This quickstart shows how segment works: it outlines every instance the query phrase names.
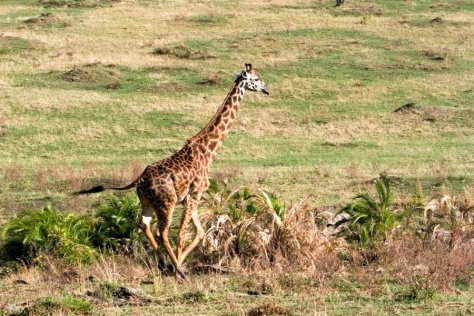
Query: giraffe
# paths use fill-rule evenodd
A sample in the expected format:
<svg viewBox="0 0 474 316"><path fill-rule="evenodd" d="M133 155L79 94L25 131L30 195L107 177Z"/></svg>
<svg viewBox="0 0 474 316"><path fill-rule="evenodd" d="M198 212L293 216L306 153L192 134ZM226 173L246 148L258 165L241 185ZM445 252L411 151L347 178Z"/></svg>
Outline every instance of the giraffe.
<svg viewBox="0 0 474 316"><path fill-rule="evenodd" d="M201 198L209 186L208 174L210 165L216 157L218 150L229 132L232 122L235 118L242 99L247 90L269 94L265 84L259 74L254 71L252 65L247 63L244 70L236 76L236 80L227 96L207 125L195 135L186 141L183 147L171 156L147 166L141 175L126 187L111 187L97 186L87 190L78 191L73 195L95 193L110 189L115 190L125 190L135 187L142 207L141 220L138 224L156 253L161 256L158 243L162 244L173 265L176 274L186 280L187 278L182 269L182 264L185 259L204 237L205 233L198 216L198 205ZM169 241L169 231L175 207L180 202L183 206L183 213L179 229L177 246L175 255ZM195 228L196 233L190 244L184 247L186 230L191 222ZM150 224L154 212L157 218L156 238L152 235Z"/></svg>

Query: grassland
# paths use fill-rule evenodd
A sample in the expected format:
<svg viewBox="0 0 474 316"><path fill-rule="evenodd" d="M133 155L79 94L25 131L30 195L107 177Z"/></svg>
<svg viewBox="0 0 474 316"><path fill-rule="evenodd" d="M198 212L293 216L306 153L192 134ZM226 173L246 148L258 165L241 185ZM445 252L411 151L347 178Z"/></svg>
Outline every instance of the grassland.
<svg viewBox="0 0 474 316"><path fill-rule="evenodd" d="M321 208L344 203L357 193L366 190L381 172L388 172L400 203L410 197L418 186L428 196L443 193L472 196L474 184L474 7L469 0L347 1L342 7L333 7L333 1L204 1L2 0L0 9L0 224L21 210L49 204L63 210L88 213L97 202L97 197L71 198L70 191L104 182L125 184L140 173L143 167L172 153L205 125L227 93L235 73L250 61L265 80L271 92L270 96L247 93L233 128L211 169L212 178L228 179L233 184L275 191L284 201L297 201L310 193L314 205ZM360 289L351 281L348 286L316 287L307 284L286 287L270 276L261 276L276 289L269 295L248 296L238 276L219 276L214 280L202 277L183 287L166 278L151 278L156 290L147 290L169 303L145 308L127 307L122 314L144 313L181 314L191 311L200 314L244 313L253 307L270 302L289 308L296 314L344 314L349 310L364 314L471 314L472 290L464 290L454 298L444 293L429 302L415 303L394 300L392 288L378 295ZM0 288L4 301L18 294L25 298L45 280L39 271L30 282L32 288L19 289L12 279ZM58 286L62 277L51 277L51 296L60 297L85 284ZM186 293L199 289L205 304L193 304L186 301ZM408 102L416 106L405 111L393 112ZM100 311L115 315L118 307L109 306ZM118 280L138 285L138 281L126 278ZM184 303L175 305L168 302L180 301L184 295Z"/></svg>

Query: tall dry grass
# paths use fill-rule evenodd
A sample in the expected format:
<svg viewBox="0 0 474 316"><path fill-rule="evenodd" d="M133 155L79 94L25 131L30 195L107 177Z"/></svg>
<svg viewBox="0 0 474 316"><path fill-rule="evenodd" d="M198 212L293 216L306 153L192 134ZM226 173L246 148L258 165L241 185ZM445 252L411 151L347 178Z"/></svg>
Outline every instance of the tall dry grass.
<svg viewBox="0 0 474 316"><path fill-rule="evenodd" d="M324 236L322 228L317 226L316 211L312 206L310 198L306 197L299 202L288 207L283 216L279 216L271 207L263 206L258 214L244 216L236 220L227 214L216 214L209 211L201 217L206 233L203 243L198 248L194 257L194 263L209 265L233 271L254 271L262 269L270 269L300 271L309 271L326 270L330 264L333 268L338 251L346 249L347 245L343 239Z"/></svg>

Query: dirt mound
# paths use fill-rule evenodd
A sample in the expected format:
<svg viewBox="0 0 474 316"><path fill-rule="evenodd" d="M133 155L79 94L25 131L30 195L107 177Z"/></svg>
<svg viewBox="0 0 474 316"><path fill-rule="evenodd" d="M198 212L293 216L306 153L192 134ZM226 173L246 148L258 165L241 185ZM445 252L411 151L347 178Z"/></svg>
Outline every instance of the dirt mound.
<svg viewBox="0 0 474 316"><path fill-rule="evenodd" d="M418 107L415 103L409 102L411 103L407 103L396 109L392 112L399 113L404 113L415 112L418 108Z"/></svg>
<svg viewBox="0 0 474 316"><path fill-rule="evenodd" d="M112 5L113 3L120 2L120 0L41 0L38 2L46 8L55 7L62 7L85 8L92 8L104 6L108 5Z"/></svg>
<svg viewBox="0 0 474 316"><path fill-rule="evenodd" d="M181 83L169 81L153 84L145 88L144 91L156 93L157 92L168 92L166 91L180 92L189 90L189 87Z"/></svg>
<svg viewBox="0 0 474 316"><path fill-rule="evenodd" d="M434 23L444 23L444 20L440 17L436 17L434 18L429 22Z"/></svg>
<svg viewBox="0 0 474 316"><path fill-rule="evenodd" d="M59 22L62 22L62 19L58 17L58 16L48 12L46 13L41 13L39 16L35 17L29 18L23 21L24 23L31 24L38 24L40 23L51 24Z"/></svg>
<svg viewBox="0 0 474 316"><path fill-rule="evenodd" d="M190 48L183 45L179 45L171 48L165 47L159 47L153 50L152 54L159 55L168 55L176 57L182 59L188 59L201 60L215 58L217 57L206 52L199 50L194 50Z"/></svg>
<svg viewBox="0 0 474 316"><path fill-rule="evenodd" d="M120 85L119 75L117 70L114 65L104 65L101 63L94 63L78 66L74 66L74 68L68 71L61 76L62 80L69 82L91 84L96 84L105 87L109 89L117 89Z"/></svg>
<svg viewBox="0 0 474 316"><path fill-rule="evenodd" d="M203 79L200 83L204 85L214 86L218 86L221 81L221 77L219 73L215 72L214 73L210 73L207 77Z"/></svg>
<svg viewBox="0 0 474 316"><path fill-rule="evenodd" d="M290 309L289 309L285 307L276 306L271 303L267 303L254 308L250 310L245 314L248 316L254 316L275 315L293 315L293 314Z"/></svg>

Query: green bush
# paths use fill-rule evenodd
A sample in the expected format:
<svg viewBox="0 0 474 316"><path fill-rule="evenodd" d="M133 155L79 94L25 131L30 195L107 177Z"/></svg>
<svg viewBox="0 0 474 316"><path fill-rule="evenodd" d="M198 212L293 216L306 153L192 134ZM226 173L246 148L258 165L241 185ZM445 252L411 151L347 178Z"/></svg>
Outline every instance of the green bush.
<svg viewBox="0 0 474 316"><path fill-rule="evenodd" d="M355 197L352 202L341 208L337 214L346 213L350 215L348 227L342 231L348 240L357 242L364 246L373 246L377 241L386 239L388 233L399 223L403 216L403 212L395 212L393 209L393 195L390 189L389 181L386 175L381 174L379 179L375 180L375 187L377 196L373 197L367 194L362 194Z"/></svg>
<svg viewBox="0 0 474 316"><path fill-rule="evenodd" d="M47 206L39 210L31 210L23 212L5 224L2 228L1 233L3 244L3 254L6 259L19 259L32 260L41 253L45 253L49 255L54 255L64 259L68 262L89 262L96 253L96 251L92 246L90 238L94 230L94 223L91 217L87 215L83 215L61 214L49 206Z"/></svg>
<svg viewBox="0 0 474 316"><path fill-rule="evenodd" d="M136 255L139 251L143 249L143 236L140 232L137 225L139 222L141 214L141 208L137 194L127 194L129 195L112 196L108 197L105 203L100 205L96 213L97 220L93 240L95 246L104 249L110 249L118 251L123 251L128 254Z"/></svg>
<svg viewBox="0 0 474 316"><path fill-rule="evenodd" d="M228 214L233 221L238 221L247 215L254 216L259 214L261 210L261 207L258 202L257 196L251 193L247 187L239 187L235 189L230 189L227 181L219 181L215 179L210 179L210 186L204 197L204 203L202 205L210 209L215 213L220 214Z"/></svg>
<svg viewBox="0 0 474 316"><path fill-rule="evenodd" d="M19 259L31 262L42 254L51 255L61 258L70 263L88 263L102 249L122 251L128 254L136 255L143 247L143 238L137 227L141 212L139 201L136 195L110 196L105 203L99 206L95 218L89 215L63 214L48 206L38 210L29 210L21 213L6 223L1 229L1 238L0 257L5 260L14 260Z"/></svg>

